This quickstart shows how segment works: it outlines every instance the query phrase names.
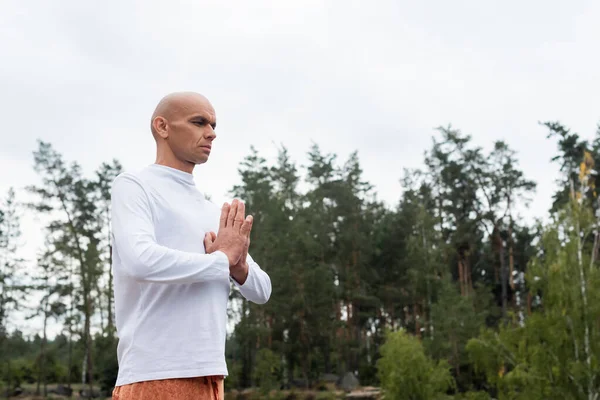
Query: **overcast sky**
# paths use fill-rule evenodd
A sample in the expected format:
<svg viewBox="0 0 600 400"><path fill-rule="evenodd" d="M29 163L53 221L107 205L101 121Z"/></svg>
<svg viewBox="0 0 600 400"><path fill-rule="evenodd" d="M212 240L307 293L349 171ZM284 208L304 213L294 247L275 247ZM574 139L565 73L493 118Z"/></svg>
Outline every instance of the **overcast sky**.
<svg viewBox="0 0 600 400"><path fill-rule="evenodd" d="M102 162L116 157L128 170L154 162L154 144L149 129L149 118L158 100L171 91L188 90L201 92L211 100L217 112L218 130L210 162L195 171L197 185L217 202L228 199L227 192L238 180L236 168L252 144L269 160L275 155L278 143L286 145L297 162L302 163L312 141L345 159L352 150L358 150L366 179L375 185L380 198L393 205L400 197L399 181L404 167L419 167L437 126L450 124L473 136L476 143L488 149L494 140L505 139L518 153L524 173L539 184L533 207L527 217L544 216L550 204L557 167L549 162L555 151L555 143L545 139L546 132L537 122L557 119L587 138L592 136L600 119L600 54L598 50L600 2L591 0L467 1L313 1L104 1L100 2L2 0L0 15L0 109L2 113L2 140L0 150L0 195L12 185L18 189L36 182L31 159L38 138L51 142L68 160L78 160L89 174ZM42 233L31 217L24 217L24 239L30 253L39 245Z"/></svg>

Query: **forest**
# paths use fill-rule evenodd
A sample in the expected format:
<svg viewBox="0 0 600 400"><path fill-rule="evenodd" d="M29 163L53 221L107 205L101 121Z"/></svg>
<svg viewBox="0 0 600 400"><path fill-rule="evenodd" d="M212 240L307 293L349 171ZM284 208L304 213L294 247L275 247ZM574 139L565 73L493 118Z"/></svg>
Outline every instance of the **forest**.
<svg viewBox="0 0 600 400"><path fill-rule="evenodd" d="M357 379L353 386L378 388L387 400L486 399L600 399L600 205L596 187L599 177L594 166L600 163L600 124L590 142L559 122L543 122L548 137L557 147L549 167L561 172L551 206L543 220L529 221L522 217L537 187L520 168L518 156L504 140L488 144L489 151L476 145L471 136L451 127L438 128L418 170L390 171L390 185L400 182L397 202L390 207L378 199L376 189L364 179L357 152L344 157L324 152L314 143L303 160L293 160L283 145L274 161L268 163L254 147L239 165L239 183L231 188L230 196L242 199L254 220L250 252L272 279L273 291L268 303L260 306L246 301L232 285L228 314L231 325L226 351L229 375L225 381L228 398L334 399L345 395L331 388L350 374ZM76 160L66 160L51 144L40 140L31 155L39 183L1 193L0 214L0 391L7 399L27 390L43 399L68 393L79 397L110 396L118 372L111 263L110 202L111 182L123 169L118 159L105 162L87 176ZM20 220L26 212L38 215L46 243L31 259L18 259L22 240ZM15 323L19 316L43 321L37 334L26 336ZM17 191L26 192L27 203L17 201ZM49 326L59 327L59 335L49 335Z"/></svg>

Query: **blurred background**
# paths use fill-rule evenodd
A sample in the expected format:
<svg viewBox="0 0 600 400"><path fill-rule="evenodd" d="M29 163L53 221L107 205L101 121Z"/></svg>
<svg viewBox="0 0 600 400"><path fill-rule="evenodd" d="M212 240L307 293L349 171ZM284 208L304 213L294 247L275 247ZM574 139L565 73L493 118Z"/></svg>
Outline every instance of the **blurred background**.
<svg viewBox="0 0 600 400"><path fill-rule="evenodd" d="M266 306L250 305L232 287L226 355L230 374L226 380L227 398L333 399L338 398L437 399L597 399L600 394L600 293L597 178L595 163L600 162L600 56L598 51L600 3L593 1L370 1L109 1L101 2L0 0L0 107L2 114L0 174L0 392L7 398L109 397L118 371L110 262L110 185L117 173L154 163L154 143L149 129L151 113L162 95L186 89L207 95L217 111L218 129L210 161L194 170L197 187L218 204L239 196L255 217L251 253L272 278L274 292Z"/></svg>

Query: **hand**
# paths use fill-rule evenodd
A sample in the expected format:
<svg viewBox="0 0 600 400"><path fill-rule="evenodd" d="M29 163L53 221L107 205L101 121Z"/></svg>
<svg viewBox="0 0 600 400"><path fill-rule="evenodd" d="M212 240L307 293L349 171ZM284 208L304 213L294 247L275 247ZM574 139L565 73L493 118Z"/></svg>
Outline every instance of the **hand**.
<svg viewBox="0 0 600 400"><path fill-rule="evenodd" d="M246 280L247 276L248 276L249 266L247 262L247 258L250 241L249 235L248 237L245 246L239 261L236 265L230 267L230 275L242 286Z"/></svg>
<svg viewBox="0 0 600 400"><path fill-rule="evenodd" d="M236 265L230 267L230 275L241 285L243 285L248 275L249 267L247 260L248 250L249 248L250 240L249 237L246 241L242 255L240 259ZM207 249L211 247L213 242L217 239L217 234L213 232L209 232L205 235L204 244Z"/></svg>
<svg viewBox="0 0 600 400"><path fill-rule="evenodd" d="M228 258L230 267L235 266L240 260L243 254L250 232L252 225L252 215L244 218L245 208L244 203L240 202L235 198L230 206L227 202L223 205L219 224L219 231L215 236L214 232L210 232L205 235L204 243L207 254L217 251L222 251Z"/></svg>

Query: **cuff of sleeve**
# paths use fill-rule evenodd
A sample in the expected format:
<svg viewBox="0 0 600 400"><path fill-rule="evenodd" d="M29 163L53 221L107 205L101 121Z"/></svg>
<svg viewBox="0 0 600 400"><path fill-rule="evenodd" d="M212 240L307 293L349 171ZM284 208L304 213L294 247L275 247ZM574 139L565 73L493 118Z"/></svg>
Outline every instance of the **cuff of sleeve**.
<svg viewBox="0 0 600 400"><path fill-rule="evenodd" d="M217 266L225 271L229 274L229 260L227 256L224 252L220 251L216 251L210 254L214 255L217 259Z"/></svg>

